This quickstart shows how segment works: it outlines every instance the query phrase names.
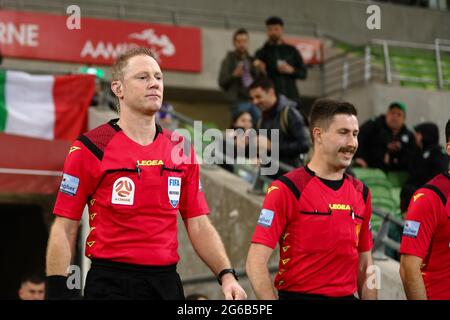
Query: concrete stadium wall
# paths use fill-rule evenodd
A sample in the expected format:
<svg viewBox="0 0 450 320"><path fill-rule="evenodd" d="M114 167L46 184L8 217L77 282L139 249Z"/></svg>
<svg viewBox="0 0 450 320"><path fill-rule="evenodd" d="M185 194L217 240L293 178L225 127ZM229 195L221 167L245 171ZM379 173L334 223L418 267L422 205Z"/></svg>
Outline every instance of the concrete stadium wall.
<svg viewBox="0 0 450 320"><path fill-rule="evenodd" d="M450 92L427 90L423 89L407 88L391 85L373 83L368 85L353 88L349 90L344 94L335 95L333 97L348 101L354 104L358 108L360 125L372 116L381 114L386 112L388 105L392 102L397 100L402 101L408 106L407 116L407 125L411 128L416 124L426 121L432 121L438 125L440 132L440 140L442 145L445 145L445 125L450 117Z"/></svg>

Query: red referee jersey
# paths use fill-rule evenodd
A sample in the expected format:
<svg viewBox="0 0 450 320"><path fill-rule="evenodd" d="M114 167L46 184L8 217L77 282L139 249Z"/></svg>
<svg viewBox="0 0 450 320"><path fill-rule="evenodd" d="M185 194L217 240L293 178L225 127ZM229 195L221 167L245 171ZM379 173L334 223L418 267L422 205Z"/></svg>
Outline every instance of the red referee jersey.
<svg viewBox="0 0 450 320"><path fill-rule="evenodd" d="M401 244L400 253L417 256L423 259L423 264L421 269L427 293L428 299L450 299L450 174L446 173L437 176L426 184L413 195L409 206Z"/></svg>
<svg viewBox="0 0 450 320"><path fill-rule="evenodd" d="M184 219L206 214L209 210L199 183L199 167L195 160L195 154L191 146L188 146L189 154L183 154L181 150L185 139L157 126L157 133L154 141L150 145L142 146L127 137L116 123L117 119L84 134L73 144L66 159L63 178L54 209L54 214L71 219L80 220L84 207L88 203L90 230L86 243L86 255L91 258L108 259L114 261L134 264L163 266L176 263L179 259L177 251L177 215L178 209Z"/></svg>
<svg viewBox="0 0 450 320"><path fill-rule="evenodd" d="M350 176L345 175L342 184L337 191L329 187L310 170L306 167L290 172L276 181L269 187L252 241L274 249L279 242L280 248L279 271L275 279L275 288L283 291L339 297L354 294L357 290L358 253L371 250L372 240L369 224L371 214L370 195L368 189L359 181Z"/></svg>

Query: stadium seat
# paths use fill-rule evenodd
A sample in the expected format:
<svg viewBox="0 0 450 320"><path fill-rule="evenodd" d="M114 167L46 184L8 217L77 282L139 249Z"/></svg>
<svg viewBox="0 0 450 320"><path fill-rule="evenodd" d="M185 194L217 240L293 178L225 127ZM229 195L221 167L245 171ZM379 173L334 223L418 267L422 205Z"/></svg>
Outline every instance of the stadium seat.
<svg viewBox="0 0 450 320"><path fill-rule="evenodd" d="M387 173L387 178L390 183L392 187L397 188L401 188L406 182L409 176L408 172L404 171L393 171Z"/></svg>
<svg viewBox="0 0 450 320"><path fill-rule="evenodd" d="M357 178L363 181L368 178L373 179L373 178L386 179L386 175L385 174L381 169L371 168L365 168L353 167L352 169L355 174Z"/></svg>

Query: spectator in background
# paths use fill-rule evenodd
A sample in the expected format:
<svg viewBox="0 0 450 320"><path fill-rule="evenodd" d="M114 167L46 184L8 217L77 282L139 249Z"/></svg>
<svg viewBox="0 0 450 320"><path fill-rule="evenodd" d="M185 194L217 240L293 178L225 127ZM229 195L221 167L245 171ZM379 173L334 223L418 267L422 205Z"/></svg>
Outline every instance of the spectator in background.
<svg viewBox="0 0 450 320"><path fill-rule="evenodd" d="M262 116L257 127L259 129L268 129L268 139L260 135L258 144L259 148L265 148L269 150L273 147L279 147L279 151L280 161L289 165L296 167L301 166L300 154L307 153L309 149L310 141L308 131L305 124L304 118L296 108L297 102L290 100L281 94L277 95L273 84L269 78L261 78L255 80L250 87L250 95L254 104L259 107L262 112ZM272 146L271 139L272 129L279 129L279 146ZM278 176L286 172L282 170L279 170Z"/></svg>
<svg viewBox="0 0 450 320"><path fill-rule="evenodd" d="M414 134L405 126L406 114L406 104L397 101L390 104L387 113L376 118L368 120L361 126L358 138L360 147L357 152L355 160L355 164L365 168L369 167L374 168L379 168L385 171L406 171L408 168L408 163L415 151L416 146Z"/></svg>
<svg viewBox="0 0 450 320"><path fill-rule="evenodd" d="M160 124L165 129L173 131L177 128L178 124L177 120L172 117L174 116L170 113L174 111L174 109L173 105L169 103L163 102L159 111L157 112L156 117L156 122Z"/></svg>
<svg viewBox="0 0 450 320"><path fill-rule="evenodd" d="M222 61L218 81L219 85L225 92L228 99L232 105L232 117L242 111L248 111L251 115L254 121L253 125L255 126L260 116L260 110L249 102L249 97L248 88L258 74L258 70L253 65L253 57L248 53L249 41L249 33L244 29L238 29L233 36L233 40L234 50L228 52L226 56Z"/></svg>
<svg viewBox="0 0 450 320"><path fill-rule="evenodd" d="M448 169L449 161L448 157L444 151L444 149L439 143L439 130L436 124L427 122L420 124L414 127L415 131L416 143L418 147L410 161L408 170L409 178L402 190L401 195L401 209L402 213L406 212L410 200L415 191L428 181L438 174L447 170Z"/></svg>
<svg viewBox="0 0 450 320"><path fill-rule="evenodd" d="M227 149L226 144L227 143L233 142L234 148L234 152L232 158L227 160L224 156L224 163L220 165L220 166L228 171L234 172L234 165L238 155L244 155L248 160L249 156L249 148L251 141L248 132L253 126L252 117L250 113L246 111L241 111L234 116L232 120L231 128L232 130L227 130L224 138L223 151L225 156L225 154ZM235 162L230 163L231 159ZM252 141L252 143L256 143L256 141ZM230 156L230 154L226 154L226 155Z"/></svg>
<svg viewBox="0 0 450 320"><path fill-rule="evenodd" d="M267 33L268 39L264 46L256 51L254 64L261 72L265 72L275 85L275 90L277 94L282 94L288 98L297 102L297 106L302 113L304 117L309 116L301 110L300 97L296 82L297 79L305 79L307 76L307 68L303 61L302 56L296 48L284 42L283 37L283 33L284 23L282 19L278 17L269 17L266 21Z"/></svg>
<svg viewBox="0 0 450 320"><path fill-rule="evenodd" d="M18 295L21 300L44 300L45 294L45 283L44 278L36 275L35 275L25 277L21 282L21 285L18 291Z"/></svg>

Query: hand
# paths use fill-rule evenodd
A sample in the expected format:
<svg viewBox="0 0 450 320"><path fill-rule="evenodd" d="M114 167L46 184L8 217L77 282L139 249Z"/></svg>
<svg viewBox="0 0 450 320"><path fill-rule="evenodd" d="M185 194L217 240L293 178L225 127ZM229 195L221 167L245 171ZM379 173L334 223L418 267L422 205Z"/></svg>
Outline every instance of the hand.
<svg viewBox="0 0 450 320"><path fill-rule="evenodd" d="M285 62L284 62L277 64L277 70L281 73L287 74L291 74L294 73L295 69L292 66Z"/></svg>
<svg viewBox="0 0 450 320"><path fill-rule="evenodd" d="M233 77L237 77L238 78L242 76L243 72L243 63L238 63L232 74Z"/></svg>
<svg viewBox="0 0 450 320"><path fill-rule="evenodd" d="M266 73L266 65L262 60L258 59L254 60L253 64L255 68L256 68L262 72Z"/></svg>
<svg viewBox="0 0 450 320"><path fill-rule="evenodd" d="M393 141L395 142L390 142L387 146L388 150L395 152L400 150L401 148L401 143L398 141Z"/></svg>
<svg viewBox="0 0 450 320"><path fill-rule="evenodd" d="M360 158L356 158L355 161L355 163L361 167L362 168L368 168L368 164L367 163L364 159Z"/></svg>
<svg viewBox="0 0 450 320"><path fill-rule="evenodd" d="M229 274L225 274L221 279L222 283L222 291L226 300L245 300L247 297L247 295L243 289L236 280L233 275Z"/></svg>

